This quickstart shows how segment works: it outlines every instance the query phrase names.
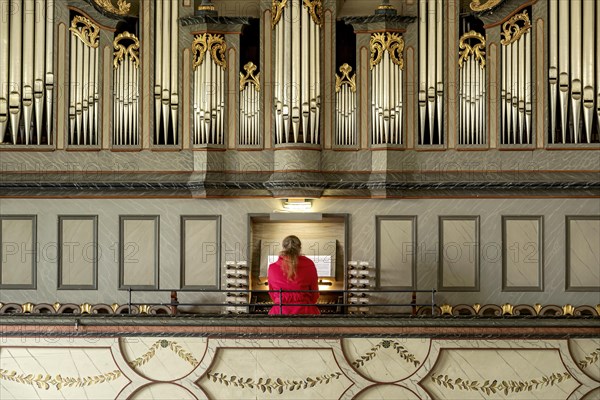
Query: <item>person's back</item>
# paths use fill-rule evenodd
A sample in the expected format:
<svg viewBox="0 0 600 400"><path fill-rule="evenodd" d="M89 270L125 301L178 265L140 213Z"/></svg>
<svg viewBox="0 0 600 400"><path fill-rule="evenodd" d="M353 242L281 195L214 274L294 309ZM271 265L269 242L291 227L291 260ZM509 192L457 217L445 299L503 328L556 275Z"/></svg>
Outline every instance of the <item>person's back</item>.
<svg viewBox="0 0 600 400"><path fill-rule="evenodd" d="M268 276L270 295L275 304L268 314L320 314L318 307L309 304L315 304L319 298L318 287L318 278L315 265L310 259L304 256L300 255L300 242L298 238L294 236L289 236L284 239L283 244L284 249L280 254L279 259L274 263L269 265ZM282 292L285 291L304 291L306 290L313 290L316 292ZM282 306L279 304L293 304ZM280 289L282 290L280 299Z"/></svg>

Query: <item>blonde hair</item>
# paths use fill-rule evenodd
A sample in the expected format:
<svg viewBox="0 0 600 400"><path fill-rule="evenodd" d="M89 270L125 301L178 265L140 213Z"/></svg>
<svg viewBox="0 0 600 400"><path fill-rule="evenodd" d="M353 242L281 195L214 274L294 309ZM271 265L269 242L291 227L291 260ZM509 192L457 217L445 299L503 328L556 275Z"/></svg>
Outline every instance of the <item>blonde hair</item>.
<svg viewBox="0 0 600 400"><path fill-rule="evenodd" d="M280 253L280 256L284 259L283 268L284 271L288 280L294 279L297 271L298 256L300 255L301 249L301 241L297 236L293 235L289 235L283 239L282 245L283 249Z"/></svg>

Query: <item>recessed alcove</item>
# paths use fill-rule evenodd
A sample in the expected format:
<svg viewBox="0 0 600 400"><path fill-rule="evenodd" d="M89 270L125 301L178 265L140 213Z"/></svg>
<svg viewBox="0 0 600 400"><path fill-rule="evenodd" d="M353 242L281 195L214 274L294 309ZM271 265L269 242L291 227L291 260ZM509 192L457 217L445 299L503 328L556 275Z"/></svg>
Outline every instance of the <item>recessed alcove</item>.
<svg viewBox="0 0 600 400"><path fill-rule="evenodd" d="M281 246L282 240L289 235L297 235L301 241L303 254L316 262L319 279L319 288L322 292L319 303L336 304L343 301L343 292L345 277L345 266L348 260L349 250L347 246L349 242L349 214L287 213L275 213L273 214L248 214L248 241L249 245L247 258L250 263L250 286L251 290L263 291L268 289L267 272L269 263L277 259ZM252 295L252 302L269 303L268 296L264 293ZM343 312L338 307L322 306L321 313ZM262 312L257 306L255 312Z"/></svg>

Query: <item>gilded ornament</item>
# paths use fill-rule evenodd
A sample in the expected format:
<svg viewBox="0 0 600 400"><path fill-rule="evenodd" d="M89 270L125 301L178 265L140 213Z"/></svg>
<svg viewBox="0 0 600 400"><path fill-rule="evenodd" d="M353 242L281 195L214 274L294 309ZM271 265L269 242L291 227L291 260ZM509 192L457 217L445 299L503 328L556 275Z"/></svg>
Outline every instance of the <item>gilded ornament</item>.
<svg viewBox="0 0 600 400"><path fill-rule="evenodd" d="M534 308L537 314L539 315L540 312L543 307L541 304L537 303L534 306Z"/></svg>
<svg viewBox="0 0 600 400"><path fill-rule="evenodd" d="M125 0L117 0L117 8L112 4L111 0L95 0L96 4L107 11L119 15L126 15L130 12L131 4L126 2Z"/></svg>
<svg viewBox="0 0 600 400"><path fill-rule="evenodd" d="M60 309L61 305L61 303L57 302L56 302L52 305L55 311L58 311Z"/></svg>
<svg viewBox="0 0 600 400"><path fill-rule="evenodd" d="M564 315L569 315L573 316L576 308L569 304L568 304L562 307L563 316Z"/></svg>
<svg viewBox="0 0 600 400"><path fill-rule="evenodd" d="M382 59L385 51L388 51L392 62L400 67L400 69L403 69L403 52L405 44L402 36L397 33L386 32L382 33L375 33L371 35L370 44L371 57L370 68L373 69Z"/></svg>
<svg viewBox="0 0 600 400"><path fill-rule="evenodd" d="M486 44L485 39L481 34L475 31L471 30L462 36L459 41L459 66L462 67L464 62L468 60L472 54L475 59L475 61L479 62L481 68L484 69L486 61L485 60L485 48ZM471 40L475 41L475 44L471 45L467 42Z"/></svg>
<svg viewBox="0 0 600 400"><path fill-rule="evenodd" d="M139 66L139 51L140 43L138 38L133 34L126 31L121 33L115 38L113 42L113 46L115 50L113 54L114 58L113 65L116 70L122 61L123 62L125 55L128 55L133 62L135 67L138 68ZM122 42L132 42L126 47Z"/></svg>
<svg viewBox="0 0 600 400"><path fill-rule="evenodd" d="M84 303L80 305L81 314L88 313L86 314L91 314L92 309L92 305L89 303Z"/></svg>
<svg viewBox="0 0 600 400"><path fill-rule="evenodd" d="M193 66L194 71L204 62L205 54L206 52L210 52L213 61L223 69L227 69L227 63L225 54L227 46L223 35L217 34L203 33L205 34L196 35L192 44L192 51L194 59Z"/></svg>
<svg viewBox="0 0 600 400"><path fill-rule="evenodd" d="M512 315L513 315L514 310L514 306L508 303L501 305L502 311L502 315L507 315L505 314Z"/></svg>
<svg viewBox="0 0 600 400"><path fill-rule="evenodd" d="M114 303L111 306L112 311L113 309L113 313L116 312L116 311L119 307L120 306L116 303Z"/></svg>
<svg viewBox="0 0 600 400"><path fill-rule="evenodd" d="M310 15L313 21L316 25L321 26L322 24L322 0L303 0L303 5L307 8Z"/></svg>
<svg viewBox="0 0 600 400"><path fill-rule="evenodd" d="M353 68L346 63L345 63L338 69L342 73L342 77L336 74L336 92L340 92L342 85L348 85L352 92L356 92L356 74L352 75L352 77L349 75Z"/></svg>
<svg viewBox="0 0 600 400"><path fill-rule="evenodd" d="M278 23L280 21L283 10L287 4L287 0L273 0L271 9L272 11L272 28L274 28Z"/></svg>
<svg viewBox="0 0 600 400"><path fill-rule="evenodd" d="M483 4L481 4L481 0L472 0L471 4L470 2L470 7L472 11L479 12L488 10L493 8L497 6L504 1L502 0L488 0Z"/></svg>
<svg viewBox="0 0 600 400"><path fill-rule="evenodd" d="M518 40L524 34L530 30L531 26L530 20L526 10L521 13L515 15L503 24L503 30L502 34L505 38L501 40L501 44L508 45ZM522 26L518 25L521 21Z"/></svg>
<svg viewBox="0 0 600 400"><path fill-rule="evenodd" d="M150 314L150 308L152 308L148 305L140 305L139 308L139 313L142 314Z"/></svg>
<svg viewBox="0 0 600 400"><path fill-rule="evenodd" d="M452 311L453 307L452 306L447 304L444 304L440 306L440 310L442 315L446 314L447 315L452 315Z"/></svg>
<svg viewBox="0 0 600 400"><path fill-rule="evenodd" d="M76 36L86 45L93 48L97 48L99 45L99 35L100 29L98 25L92 23L92 21L85 17L78 15L73 18L70 29L69 30Z"/></svg>
<svg viewBox="0 0 600 400"><path fill-rule="evenodd" d="M244 69L246 72L245 76L241 71L240 74L240 92L244 91L245 87L250 85L254 85L256 91L260 91L260 72L255 75L254 74L257 68L255 64L251 62L249 62L243 66Z"/></svg>
<svg viewBox="0 0 600 400"><path fill-rule="evenodd" d="M478 314L480 309L481 309L481 304L477 303L476 302L473 306L474 311Z"/></svg>
<svg viewBox="0 0 600 400"><path fill-rule="evenodd" d="M34 306L35 305L29 302L22 305L22 312L25 313L31 313L33 310Z"/></svg>

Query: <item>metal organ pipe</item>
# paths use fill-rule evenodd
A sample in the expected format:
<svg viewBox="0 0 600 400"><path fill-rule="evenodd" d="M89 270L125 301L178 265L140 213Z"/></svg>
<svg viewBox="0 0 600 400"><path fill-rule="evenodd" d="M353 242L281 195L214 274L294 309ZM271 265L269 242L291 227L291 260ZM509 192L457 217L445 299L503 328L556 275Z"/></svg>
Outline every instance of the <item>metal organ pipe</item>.
<svg viewBox="0 0 600 400"><path fill-rule="evenodd" d="M356 74L350 75L352 68L347 64L343 64L339 69L342 75L336 75L336 108L337 110L335 144L341 146L354 146L358 143L356 125Z"/></svg>
<svg viewBox="0 0 600 400"><path fill-rule="evenodd" d="M179 72L178 57L178 33L179 29L178 12L179 2L175 0L155 0L154 4L155 16L155 85L154 93L155 99L155 132L154 143L166 145L178 143L178 112L179 108L178 87L178 76Z"/></svg>
<svg viewBox="0 0 600 400"><path fill-rule="evenodd" d="M53 21L54 9L54 0L0 0L0 143L6 139L6 135L10 132L9 142L13 144L32 145L51 144L52 112L54 81L53 69L54 29ZM47 139L42 143L44 133Z"/></svg>
<svg viewBox="0 0 600 400"><path fill-rule="evenodd" d="M260 145L259 134L259 94L260 88L259 73L254 74L257 68L251 61L244 66L245 74L240 72L240 133L238 145Z"/></svg>
<svg viewBox="0 0 600 400"><path fill-rule="evenodd" d="M205 33L195 36L192 45L194 77L193 101L194 107L194 126L193 144L211 144L224 145L224 136L223 132L225 109L225 71L227 64L225 57L226 45L223 35Z"/></svg>
<svg viewBox="0 0 600 400"><path fill-rule="evenodd" d="M275 83L274 87L275 135L276 144L287 143L307 143L316 144L320 143L319 133L320 91L320 29L322 22L322 5L320 0L273 0L272 5L273 14L272 27L275 32Z"/></svg>
<svg viewBox="0 0 600 400"><path fill-rule="evenodd" d="M505 104L502 108L502 117L501 138L502 144L532 144L531 131L531 27L528 15L525 11L515 15L503 24L502 41L502 93L505 93Z"/></svg>
<svg viewBox="0 0 600 400"><path fill-rule="evenodd" d="M371 53L370 62L371 71L372 121L372 136L371 140L373 144L402 144L402 104L403 60L404 40L400 34L391 32L372 33L370 41L370 49Z"/></svg>
<svg viewBox="0 0 600 400"><path fill-rule="evenodd" d="M139 40L135 35L128 32L124 32L117 35L113 42L114 53L113 68L114 83L116 91L116 95L114 99L113 109L116 123L113 128L113 145L135 145L139 144L138 124L138 104L139 60Z"/></svg>
<svg viewBox="0 0 600 400"><path fill-rule="evenodd" d="M419 0L419 76L419 112L420 134L420 144L426 144L426 126L429 126L428 133L428 144L442 144L443 114L443 47L443 31L442 12L443 2L439 0Z"/></svg>
<svg viewBox="0 0 600 400"><path fill-rule="evenodd" d="M550 104L550 143L590 143L598 141L598 132L593 130L600 125L600 55L600 28L600 6L597 2L584 0L556 0L549 3L550 58L549 62Z"/></svg>
<svg viewBox="0 0 600 400"><path fill-rule="evenodd" d="M97 121L98 117L97 107L98 89L96 84L98 65L99 27L90 20L77 14L73 19L70 26L71 37L70 42L71 46L70 53L71 58L70 69L71 80L70 84L69 129L69 145L98 145ZM90 98L94 99L90 105Z"/></svg>
<svg viewBox="0 0 600 400"><path fill-rule="evenodd" d="M459 41L459 116L460 120L459 125L459 144L468 145L486 144L485 125L485 37L476 31L469 31L462 36ZM503 82L505 81L503 73Z"/></svg>

